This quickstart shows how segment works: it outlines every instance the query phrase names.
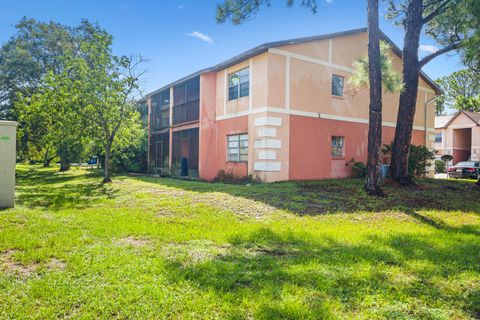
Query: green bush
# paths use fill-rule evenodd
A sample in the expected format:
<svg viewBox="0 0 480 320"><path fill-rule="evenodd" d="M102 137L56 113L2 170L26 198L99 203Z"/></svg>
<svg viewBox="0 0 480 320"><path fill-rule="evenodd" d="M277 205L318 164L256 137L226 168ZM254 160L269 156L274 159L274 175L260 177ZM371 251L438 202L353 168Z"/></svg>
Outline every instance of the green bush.
<svg viewBox="0 0 480 320"><path fill-rule="evenodd" d="M231 172L227 172L223 169L219 170L217 175L214 180L215 182L219 182L233 184L238 184L255 183L259 183L261 182L259 178L251 175L245 176L238 176Z"/></svg>
<svg viewBox="0 0 480 320"><path fill-rule="evenodd" d="M420 176L426 173L426 167L430 165L430 164L434 159L434 153L426 147L422 145L416 145L410 144L410 153L408 161L408 173L411 178L415 177ZM392 152L393 143L383 146L382 152L391 156Z"/></svg>
<svg viewBox="0 0 480 320"><path fill-rule="evenodd" d="M435 160L435 172L438 173L445 173L446 171L446 166L444 161L440 160Z"/></svg>
<svg viewBox="0 0 480 320"><path fill-rule="evenodd" d="M111 162L113 172L122 172L147 173L148 142L148 134L146 130L141 134L142 135L131 141L131 143L124 145L123 148L118 149L113 152Z"/></svg>
<svg viewBox="0 0 480 320"><path fill-rule="evenodd" d="M366 165L362 162L355 162L354 159L351 160L352 164L352 177L357 178L364 178L366 174L366 169L367 171Z"/></svg>
<svg viewBox="0 0 480 320"><path fill-rule="evenodd" d="M137 136L126 142L122 142L120 147L116 146L112 152L111 163L111 168L112 172L119 173L133 172L134 173L147 173L148 142L148 132L145 130ZM105 157L103 149L98 145L91 145L88 150L88 155L96 155L103 169Z"/></svg>

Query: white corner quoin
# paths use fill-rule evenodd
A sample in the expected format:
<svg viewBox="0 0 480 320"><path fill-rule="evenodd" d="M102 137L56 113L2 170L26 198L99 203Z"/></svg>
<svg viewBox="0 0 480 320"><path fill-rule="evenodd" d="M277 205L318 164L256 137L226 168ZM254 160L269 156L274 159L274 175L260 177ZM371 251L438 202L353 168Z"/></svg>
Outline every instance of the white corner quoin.
<svg viewBox="0 0 480 320"><path fill-rule="evenodd" d="M16 154L16 132L17 122L5 121L0 120L0 209L14 207L15 174Z"/></svg>

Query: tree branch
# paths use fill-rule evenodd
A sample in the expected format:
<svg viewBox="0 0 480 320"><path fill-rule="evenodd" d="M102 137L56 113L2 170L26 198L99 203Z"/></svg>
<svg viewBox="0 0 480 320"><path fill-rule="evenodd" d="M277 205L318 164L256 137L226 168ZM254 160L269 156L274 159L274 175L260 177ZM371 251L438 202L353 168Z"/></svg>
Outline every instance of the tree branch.
<svg viewBox="0 0 480 320"><path fill-rule="evenodd" d="M460 47L460 43L458 42L456 42L441 49L431 54L426 56L419 61L419 67L421 68L426 64L436 57L448 52L458 49Z"/></svg>
<svg viewBox="0 0 480 320"><path fill-rule="evenodd" d="M422 23L425 24L432 20L435 17L443 12L448 4L452 1L450 0L446 0L442 3L434 10L428 15L422 19Z"/></svg>

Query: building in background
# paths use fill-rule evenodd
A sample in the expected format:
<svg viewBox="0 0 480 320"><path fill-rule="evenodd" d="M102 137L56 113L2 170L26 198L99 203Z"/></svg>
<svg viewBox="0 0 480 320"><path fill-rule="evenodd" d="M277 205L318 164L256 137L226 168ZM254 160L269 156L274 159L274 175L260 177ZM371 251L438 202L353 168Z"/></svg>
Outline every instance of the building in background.
<svg viewBox="0 0 480 320"><path fill-rule="evenodd" d="M350 177L352 160L366 162L369 109L369 89L356 90L349 85L348 79L354 70L353 63L367 52L368 36L365 28L338 33L269 43L261 45L210 68L199 71L148 94L146 98L149 114L149 167L151 172L170 175L198 177L205 180L213 180L220 170L241 177L251 175L267 182L290 180L336 178ZM429 103L441 90L422 72L420 78L412 142L432 148L435 137L434 124L434 105ZM398 106L398 94L385 93L383 99L383 143L387 144L393 140ZM392 57L395 69L401 74L401 50L386 37L382 37L392 45Z"/></svg>
<svg viewBox="0 0 480 320"><path fill-rule="evenodd" d="M453 164L463 161L480 161L480 113L460 110L453 115L435 117L435 129L436 133L435 140L435 149L438 155L450 154L453 158Z"/></svg>

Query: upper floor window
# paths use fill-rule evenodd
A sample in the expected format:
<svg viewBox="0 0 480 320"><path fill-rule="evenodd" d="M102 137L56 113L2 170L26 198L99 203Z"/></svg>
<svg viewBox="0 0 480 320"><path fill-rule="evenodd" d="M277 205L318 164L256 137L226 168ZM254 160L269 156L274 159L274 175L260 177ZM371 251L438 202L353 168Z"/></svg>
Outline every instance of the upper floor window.
<svg viewBox="0 0 480 320"><path fill-rule="evenodd" d="M227 136L227 149L228 161L233 162L244 162L248 160L248 134L241 134L239 135L231 135Z"/></svg>
<svg viewBox="0 0 480 320"><path fill-rule="evenodd" d="M344 155L344 137L338 136L332 136L331 145L331 153L332 157L343 157Z"/></svg>
<svg viewBox="0 0 480 320"><path fill-rule="evenodd" d="M229 89L228 94L229 100L234 100L240 97L249 96L249 68L246 68L234 73L228 75L228 79Z"/></svg>
<svg viewBox="0 0 480 320"><path fill-rule="evenodd" d="M441 143L442 141L442 133L436 133L435 138L435 142L437 143Z"/></svg>
<svg viewBox="0 0 480 320"><path fill-rule="evenodd" d="M344 77L337 75L332 74L332 95L334 96L343 97L344 95Z"/></svg>

